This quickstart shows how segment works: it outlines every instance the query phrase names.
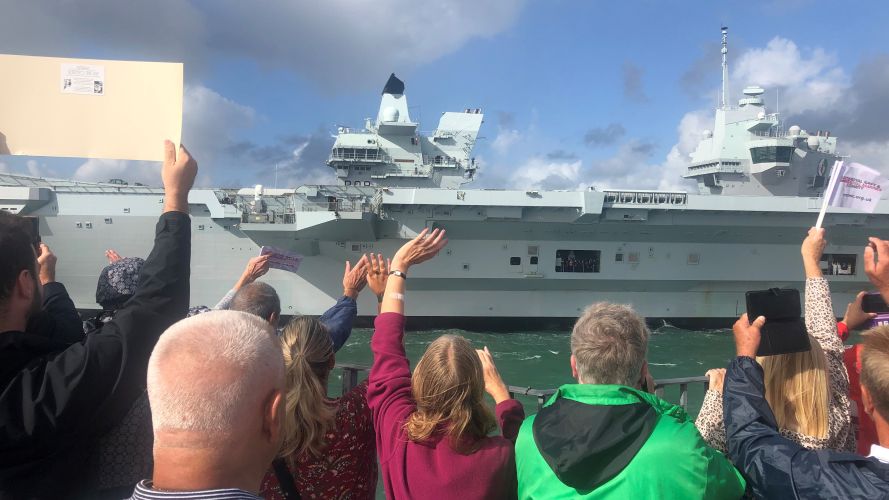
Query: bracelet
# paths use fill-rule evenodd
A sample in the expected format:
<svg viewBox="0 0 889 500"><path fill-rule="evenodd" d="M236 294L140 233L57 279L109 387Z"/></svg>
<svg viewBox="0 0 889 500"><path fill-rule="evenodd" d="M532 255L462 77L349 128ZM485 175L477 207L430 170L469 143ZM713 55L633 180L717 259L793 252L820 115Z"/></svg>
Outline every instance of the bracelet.
<svg viewBox="0 0 889 500"><path fill-rule="evenodd" d="M377 294L378 303L382 303L384 296L384 294L379 294L378 296Z"/></svg>
<svg viewBox="0 0 889 500"><path fill-rule="evenodd" d="M389 272L390 277L391 276L396 276L401 278L405 280L407 279L407 275L403 272L398 270L393 270Z"/></svg>
<svg viewBox="0 0 889 500"><path fill-rule="evenodd" d="M404 301L404 295L405 294L394 292L388 294L388 297L395 300Z"/></svg>

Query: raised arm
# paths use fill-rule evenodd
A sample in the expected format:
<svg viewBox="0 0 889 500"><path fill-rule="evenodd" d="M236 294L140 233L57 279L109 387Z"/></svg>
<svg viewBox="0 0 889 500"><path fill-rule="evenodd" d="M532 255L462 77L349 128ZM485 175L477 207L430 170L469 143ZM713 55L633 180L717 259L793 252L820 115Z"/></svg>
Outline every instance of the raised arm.
<svg viewBox="0 0 889 500"><path fill-rule="evenodd" d="M385 260L381 254L375 255L371 254L368 260L369 264L367 271L367 282L368 286L377 298L378 306L378 312L380 311L389 274L391 262L387 257Z"/></svg>
<svg viewBox="0 0 889 500"><path fill-rule="evenodd" d="M435 231L427 238L425 229L418 237L405 244L392 260L393 274L388 280L380 314L375 320L375 331L371 341L374 360L369 377L368 403L372 411L377 435L378 453L381 461L386 461L393 445L400 435L401 423L415 408L411 396L411 373L403 342L404 322L405 278L410 267L433 257L448 242L444 237L444 231Z"/></svg>
<svg viewBox="0 0 889 500"><path fill-rule="evenodd" d="M82 341L84 337L83 323L79 314L64 285L55 280L56 256L45 243L40 243L38 260L38 276L43 289L43 295L42 310L30 319L27 331L45 335L53 340L69 344Z"/></svg>
<svg viewBox="0 0 889 500"><path fill-rule="evenodd" d="M318 319L327 328L334 346L334 351L338 351L346 342L351 334L355 318L357 317L357 305L356 298L366 284L366 274L367 260L364 255L353 268L347 260L343 278L343 296Z"/></svg>
<svg viewBox="0 0 889 500"><path fill-rule="evenodd" d="M172 144L167 141L163 175L165 189L164 212L157 225L154 249L144 264L137 293L118 314L98 332L60 352L43 364L32 365L18 373L13 383L7 387L0 401L0 414L4 415L5 436L15 436L14 442L5 442L4 453L14 448L21 452L20 459L51 453L60 445L59 434L89 439L117 423L129 410L136 398L144 392L148 359L158 337L172 323L185 316L188 306L190 262L190 222L187 213L187 196L198 167L182 147L178 159Z"/></svg>
<svg viewBox="0 0 889 500"><path fill-rule="evenodd" d="M493 357L486 345L484 349L476 350L482 365L485 384L485 390L494 400L496 405L495 412L503 437L513 442L517 439L518 433L525 416L522 405L511 397L509 390L499 373L494 362Z"/></svg>
<svg viewBox="0 0 889 500"><path fill-rule="evenodd" d="M842 342L837 333L837 324L832 305L829 287L827 281L823 276L820 266L820 260L826 245L825 229L812 227L801 245L801 251L806 277L805 304L805 320L808 333L814 337L826 353L832 353L841 355L837 362L842 363L841 357L843 350Z"/></svg>
<svg viewBox="0 0 889 500"><path fill-rule="evenodd" d="M232 301L237 291L244 286L253 282L268 272L269 268L269 255L262 255L250 258L242 274L234 285L219 302L215 305L213 309L229 309Z"/></svg>

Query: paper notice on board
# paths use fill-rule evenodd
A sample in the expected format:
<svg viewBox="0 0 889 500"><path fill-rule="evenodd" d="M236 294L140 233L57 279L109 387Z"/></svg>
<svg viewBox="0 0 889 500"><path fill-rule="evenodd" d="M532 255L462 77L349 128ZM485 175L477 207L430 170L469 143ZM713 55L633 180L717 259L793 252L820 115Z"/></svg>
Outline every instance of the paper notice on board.
<svg viewBox="0 0 889 500"><path fill-rule="evenodd" d="M104 65L75 64L61 63L61 78L62 92L67 93L87 95L104 95Z"/></svg>
<svg viewBox="0 0 889 500"><path fill-rule="evenodd" d="M35 57L0 54L0 75L16 75L0 79L0 154L163 161L163 140L169 139L178 145L181 137L183 88L183 64L168 63Z"/></svg>

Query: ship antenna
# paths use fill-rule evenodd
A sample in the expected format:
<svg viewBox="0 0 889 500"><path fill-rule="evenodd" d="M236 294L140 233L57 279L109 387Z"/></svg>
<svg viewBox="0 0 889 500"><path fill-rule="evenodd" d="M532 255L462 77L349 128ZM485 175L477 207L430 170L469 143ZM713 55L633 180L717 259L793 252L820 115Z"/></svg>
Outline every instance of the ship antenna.
<svg viewBox="0 0 889 500"><path fill-rule="evenodd" d="M728 72L727 55L728 51L727 46L727 34L728 28L724 25L721 29L722 37L722 46L721 50L722 58L722 94L721 98L722 102L722 109L727 109L728 105Z"/></svg>

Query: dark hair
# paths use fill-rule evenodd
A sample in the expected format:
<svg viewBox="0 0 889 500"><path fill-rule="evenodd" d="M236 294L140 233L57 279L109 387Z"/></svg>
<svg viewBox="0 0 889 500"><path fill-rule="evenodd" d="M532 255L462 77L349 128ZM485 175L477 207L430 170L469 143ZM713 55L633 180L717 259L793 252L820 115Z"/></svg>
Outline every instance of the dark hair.
<svg viewBox="0 0 889 500"><path fill-rule="evenodd" d="M30 271L36 279L36 255L32 243L32 237L25 228L26 222L19 217L0 209L0 256L3 256L0 260L0 303L5 303L9 298L14 288L19 275L24 270Z"/></svg>
<svg viewBox="0 0 889 500"><path fill-rule="evenodd" d="M244 286L236 293L232 301L229 309L232 310L246 312L260 317L265 320L269 320L273 313L279 317L281 310L279 297L274 288L265 283L259 282L255 282Z"/></svg>

